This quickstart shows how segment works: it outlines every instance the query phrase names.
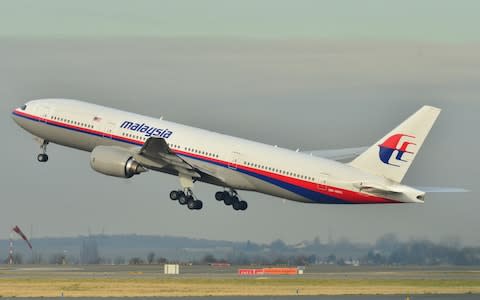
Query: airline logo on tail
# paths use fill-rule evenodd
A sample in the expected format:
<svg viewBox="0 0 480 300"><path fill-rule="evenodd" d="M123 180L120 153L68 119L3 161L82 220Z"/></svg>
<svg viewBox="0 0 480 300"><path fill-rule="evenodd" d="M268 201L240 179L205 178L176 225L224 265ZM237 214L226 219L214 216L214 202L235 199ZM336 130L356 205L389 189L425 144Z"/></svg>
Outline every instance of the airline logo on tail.
<svg viewBox="0 0 480 300"><path fill-rule="evenodd" d="M404 134L394 134L386 139L383 143L379 145L379 157L382 162L386 164L398 167L401 165L395 164L390 162L394 153L397 152L397 154L394 161L400 161L404 162L408 161L402 158L405 153L412 154L415 153L408 150L410 145L417 145L411 141L405 140L401 143L402 138L406 137L411 140L415 138L415 136Z"/></svg>

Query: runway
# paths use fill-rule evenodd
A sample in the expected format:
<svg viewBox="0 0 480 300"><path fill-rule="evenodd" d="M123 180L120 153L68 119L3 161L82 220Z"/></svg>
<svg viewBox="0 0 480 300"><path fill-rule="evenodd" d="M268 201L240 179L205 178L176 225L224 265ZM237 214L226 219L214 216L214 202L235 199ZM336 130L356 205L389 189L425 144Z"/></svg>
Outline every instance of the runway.
<svg viewBox="0 0 480 300"><path fill-rule="evenodd" d="M361 266L357 267L328 265L305 266L305 273L294 277L317 279L408 279L420 280L424 279L447 280L480 280L480 266L474 267L462 267L440 266L425 267L409 266L396 267L388 266L383 267L371 266ZM2 265L0 269L0 278L25 277L64 276L68 278L100 277L121 278L171 278L173 275L163 275L163 265L47 265L30 265L12 266ZM174 275L180 278L236 278L240 277L236 272L241 268L259 268L264 266L237 266L221 267L189 265L180 265L180 275Z"/></svg>
<svg viewBox="0 0 480 300"><path fill-rule="evenodd" d="M480 294L480 268L425 267L353 267L323 266L306 267L304 275L274 276L237 276L237 267L218 268L209 266L180 266L180 275L163 275L163 265L122 265L118 266L106 265L90 265L88 266L5 266L0 269L0 289L2 297L98 297L195 297L214 296L218 297L255 296L259 297L304 296L386 295L420 295L435 294L476 295Z"/></svg>

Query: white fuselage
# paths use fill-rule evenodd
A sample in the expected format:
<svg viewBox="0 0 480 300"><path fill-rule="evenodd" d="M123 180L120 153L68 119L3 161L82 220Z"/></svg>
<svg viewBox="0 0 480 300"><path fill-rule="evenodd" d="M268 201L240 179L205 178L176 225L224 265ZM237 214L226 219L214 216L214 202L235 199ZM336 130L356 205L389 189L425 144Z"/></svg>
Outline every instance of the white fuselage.
<svg viewBox="0 0 480 300"><path fill-rule="evenodd" d="M98 145L113 145L130 149L141 147L149 137L164 138L173 151L191 165L208 171L212 179L199 179L203 181L237 190L249 190L301 202L337 204L420 202L409 196L410 188L342 163L282 148L183 125L159 119L74 100L54 99L29 101L24 108L18 108L13 111L13 118L19 125L32 134L49 142L91 152ZM402 189L405 193L379 195L361 191L362 184L367 182L383 186L396 186L397 190Z"/></svg>

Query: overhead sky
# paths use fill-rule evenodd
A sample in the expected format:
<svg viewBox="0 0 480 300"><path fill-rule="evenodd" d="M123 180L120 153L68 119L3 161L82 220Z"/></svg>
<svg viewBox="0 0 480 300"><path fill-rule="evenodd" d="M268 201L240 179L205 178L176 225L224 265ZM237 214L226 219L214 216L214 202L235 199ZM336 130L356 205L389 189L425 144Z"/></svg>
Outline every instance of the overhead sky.
<svg viewBox="0 0 480 300"><path fill-rule="evenodd" d="M2 147L0 238L8 238L10 226L16 224L28 229L32 224L34 236L71 236L90 232L178 235L215 239L269 241L280 238L292 243L318 236L325 241L329 234L335 238L347 237L355 241L373 241L385 232L397 233L401 238L424 237L438 240L458 235L465 244L480 245L476 228L480 228L477 155L480 144L477 138L480 86L479 1L133 1L0 1L0 96ZM50 161L46 164L37 163L38 145L10 119L10 110L28 100L47 97L73 98L158 117L163 116L169 120L294 149L323 149L370 145L424 104L439 106L444 110L404 181L408 184L422 186L456 186L471 189L470 194L431 194L423 205L330 206L302 204L244 191L240 195L249 202L249 210L239 213L215 201L213 195L218 188L204 184L196 184L196 194L205 202L204 210L192 212L168 199L168 192L180 186L177 177L151 172L127 180L107 177L90 170L88 153L53 145L49 146Z"/></svg>
<svg viewBox="0 0 480 300"><path fill-rule="evenodd" d="M381 39L391 40L400 39L457 42L479 41L478 26L478 11L480 11L480 2L474 0L468 1L409 0L403 1L381 0L348 1L344 0L314 1L243 0L239 1L217 0L195 1L176 0L166 1L145 0L132 2L127 0L96 0L74 1L52 0L41 1L29 0L17 0L13 1L0 1L1 7L0 36L24 37L119 37L142 36L154 37L163 36L237 37L264 38Z"/></svg>

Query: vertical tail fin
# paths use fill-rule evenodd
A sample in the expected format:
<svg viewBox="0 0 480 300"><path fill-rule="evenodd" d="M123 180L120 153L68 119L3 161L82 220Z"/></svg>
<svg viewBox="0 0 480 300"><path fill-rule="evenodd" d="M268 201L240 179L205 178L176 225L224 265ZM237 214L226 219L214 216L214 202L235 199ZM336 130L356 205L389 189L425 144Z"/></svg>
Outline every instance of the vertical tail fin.
<svg viewBox="0 0 480 300"><path fill-rule="evenodd" d="M376 175L383 176L397 182L401 182L413 161L439 114L441 109L429 106L424 106L415 113L350 163L351 166L358 168Z"/></svg>

